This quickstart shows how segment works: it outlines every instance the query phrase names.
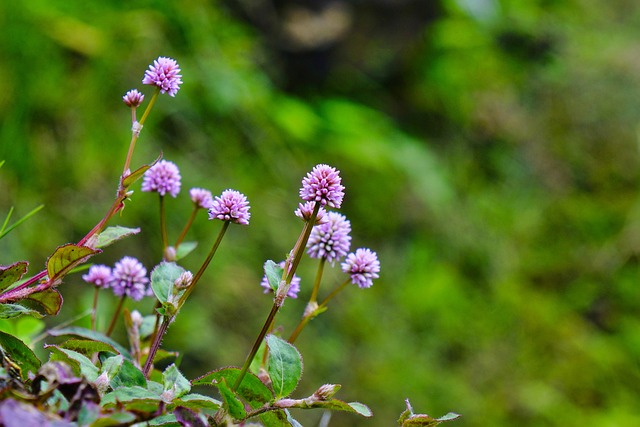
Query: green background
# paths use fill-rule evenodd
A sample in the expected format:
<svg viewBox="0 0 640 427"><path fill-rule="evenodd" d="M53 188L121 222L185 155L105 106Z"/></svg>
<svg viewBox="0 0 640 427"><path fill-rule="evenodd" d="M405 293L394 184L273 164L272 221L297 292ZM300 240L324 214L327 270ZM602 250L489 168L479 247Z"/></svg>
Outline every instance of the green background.
<svg viewBox="0 0 640 427"><path fill-rule="evenodd" d="M0 265L28 259L35 274L56 246L80 239L101 217L111 203L130 136L130 117L120 97L133 87L152 94L141 82L145 68L160 55L177 59L185 82L176 97L161 96L143 132L132 164L149 163L161 151L182 170L183 190L176 200L168 200L170 236L174 240L191 210L187 189L202 186L217 194L229 187L243 192L251 202L251 226L231 228L209 270L164 341L164 348L184 351L182 369L190 379L220 366L241 364L270 309L272 299L258 287L265 259L282 260L302 228L294 214L301 177L319 162L339 168L347 191L342 211L352 222L353 249L368 246L379 253L382 274L371 289L347 288L296 342L305 360L304 378L294 395L304 398L325 382L344 385L337 397L366 403L375 411L373 420L335 413L330 425L393 426L409 397L416 411L436 416L452 411L463 414L458 426L640 426L640 294L638 286L640 235L637 118L640 108L640 11L634 1L554 0L439 0L316 2L312 4L262 1L53 1L0 2L0 161L0 214L15 206L17 218L42 202L46 208L0 242ZM93 261L110 265L125 254L138 257L150 270L160 259L157 196L140 192L137 184L131 202L113 224L144 227L142 233L117 244ZM61 289L66 301L60 318L48 319L49 327L79 315L91 305L92 292L77 275L67 278ZM285 335L297 324L317 265L307 258L298 273L303 279L301 299L288 300L278 321ZM221 226L200 215L189 238L201 242L197 251L184 260L184 267L196 270ZM101 322L106 323L116 300L105 292L101 300ZM338 268L325 274L324 294L343 279ZM299 415L305 426L317 425L320 412ZM151 311L150 301L128 307Z"/></svg>

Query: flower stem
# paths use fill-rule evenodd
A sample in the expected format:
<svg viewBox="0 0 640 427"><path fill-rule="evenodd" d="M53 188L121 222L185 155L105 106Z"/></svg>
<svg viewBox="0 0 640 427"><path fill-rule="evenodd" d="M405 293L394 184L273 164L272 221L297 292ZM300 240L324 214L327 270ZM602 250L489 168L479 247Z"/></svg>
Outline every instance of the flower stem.
<svg viewBox="0 0 640 427"><path fill-rule="evenodd" d="M193 290L196 284L200 279L206 269L210 263L218 248L228 228L230 221L225 221L219 233L217 238L212 247L212 248L204 262L194 276L189 287L180 298L178 303L178 307L182 307L182 306L190 294Z"/></svg>
<svg viewBox="0 0 640 427"><path fill-rule="evenodd" d="M165 334L172 319L168 317L164 316L162 322L149 351L147 359L144 366L143 371L144 376L148 379L151 368L152 363L155 356L160 346L162 340Z"/></svg>
<svg viewBox="0 0 640 427"><path fill-rule="evenodd" d="M98 301L99 292L100 288L99 287L95 287L93 301L93 305L91 315L91 328L94 332L96 329L96 317Z"/></svg>
<svg viewBox="0 0 640 427"><path fill-rule="evenodd" d="M317 296L319 289L326 261L326 258L322 257L320 260L313 287L309 302L316 302Z"/></svg>
<svg viewBox="0 0 640 427"><path fill-rule="evenodd" d="M126 298L126 294L124 294L120 299L120 300L112 318L108 328L105 334L107 337L110 336L114 328L123 305Z"/></svg>
<svg viewBox="0 0 640 427"><path fill-rule="evenodd" d="M174 247L177 250L180 244L181 244L194 221L199 208L197 204L194 204L194 208L185 226L177 239Z"/></svg>
<svg viewBox="0 0 640 427"><path fill-rule="evenodd" d="M139 135L139 131L137 132L133 131L131 140L128 151L123 170L123 176L128 173L129 168L131 160L135 147ZM142 127L148 116L158 97L160 89L157 87L150 101L147 106L139 123L140 128ZM132 115L133 124L135 125L135 109Z"/></svg>
<svg viewBox="0 0 640 427"><path fill-rule="evenodd" d="M159 195L160 199L160 222L161 234L163 249L163 255L168 247L168 240L166 222L165 205L164 200L165 202L165 198L163 195Z"/></svg>

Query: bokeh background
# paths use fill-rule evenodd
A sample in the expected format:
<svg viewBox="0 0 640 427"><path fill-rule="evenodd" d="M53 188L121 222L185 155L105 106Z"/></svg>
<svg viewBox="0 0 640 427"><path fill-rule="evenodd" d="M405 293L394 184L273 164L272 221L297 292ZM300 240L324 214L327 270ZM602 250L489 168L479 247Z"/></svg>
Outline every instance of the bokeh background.
<svg viewBox="0 0 640 427"><path fill-rule="evenodd" d="M250 227L232 227L209 271L165 339L164 347L184 352L181 368L191 378L220 366L241 364L272 303L258 287L265 259L283 260L302 226L293 213L302 176L319 162L340 168L347 193L342 211L352 222L354 246L376 249L382 262L382 277L368 290L349 288L305 330L297 343L305 361L305 373L296 395L305 397L326 381L344 385L338 397L367 403L376 414L371 420L335 413L331 426L393 426L408 397L417 411L439 416L451 410L464 415L454 426L640 426L640 298L639 285L640 213L637 130L640 102L640 10L633 0L302 0L66 1L33 0L0 2L0 160L0 214L15 206L17 218L42 202L46 208L0 242L0 264L27 259L36 273L56 246L82 237L110 206L130 135L130 116L120 97L132 87L152 93L140 84L145 69L157 56L173 56L182 67L184 84L175 98L161 96L143 132L133 165L151 161L161 152L182 169L183 193L168 203L170 234L174 240L191 210L187 188L202 186L217 194L230 187L246 193L253 207ZM137 190L116 224L143 227L143 233L119 243L93 260L110 265L126 253L140 258L149 269L159 261L158 198ZM76 318L90 306L92 293L76 274L61 287L66 301L59 319L49 319L49 325ZM308 260L301 266L302 299L288 300L278 321L287 334L301 315L316 266ZM183 261L186 268L197 269L220 227L200 216L189 238L201 242L198 250ZM105 323L116 299L106 293L100 302ZM343 278L338 271L326 273L324 293ZM296 414L305 426L317 425L320 413ZM128 306L150 311L150 302Z"/></svg>

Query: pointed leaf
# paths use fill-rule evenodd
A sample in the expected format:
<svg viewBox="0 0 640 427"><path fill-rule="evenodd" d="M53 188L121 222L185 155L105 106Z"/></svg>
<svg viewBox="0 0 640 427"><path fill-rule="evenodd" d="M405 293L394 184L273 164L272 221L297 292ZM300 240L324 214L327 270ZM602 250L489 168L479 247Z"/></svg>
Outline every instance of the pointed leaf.
<svg viewBox="0 0 640 427"><path fill-rule="evenodd" d="M57 248L53 254L47 259L47 273L50 281L55 282L60 280L70 271L75 267L101 251L84 246L82 246L71 244L67 244Z"/></svg>
<svg viewBox="0 0 640 427"><path fill-rule="evenodd" d="M191 393L183 396L180 398L173 401L176 406L183 406L189 408L198 410L201 409L217 410L222 406L221 402L211 397L195 393Z"/></svg>
<svg viewBox="0 0 640 427"><path fill-rule="evenodd" d="M21 279L24 274L26 273L28 265L27 261L20 261L7 266L0 266L0 292L4 291L16 282Z"/></svg>
<svg viewBox="0 0 640 427"><path fill-rule="evenodd" d="M59 347L75 351L89 357L96 353L101 352L110 352L116 354L119 352L113 346L107 343L99 341L91 340L70 339L58 345Z"/></svg>
<svg viewBox="0 0 640 427"><path fill-rule="evenodd" d="M173 262L162 262L153 269L151 276L151 286L154 293L161 303L167 303L175 282L185 270Z"/></svg>
<svg viewBox="0 0 640 427"><path fill-rule="evenodd" d="M168 366L163 373L163 385L165 391L170 391L174 398L178 398L188 393L191 389L191 385L188 379L182 375L174 363Z"/></svg>
<svg viewBox="0 0 640 427"><path fill-rule="evenodd" d="M274 392L277 398L281 398L289 395L296 387L301 377L303 368L301 355L295 347L282 339L274 335L268 335L266 341L269 348L269 353L268 370Z"/></svg>
<svg viewBox="0 0 640 427"><path fill-rule="evenodd" d="M115 341L101 333L80 327L67 327L65 328L48 330L48 334L52 336L57 336L72 335L92 340L106 343L110 345L126 358L131 360L131 355L125 348Z"/></svg>
<svg viewBox="0 0 640 427"><path fill-rule="evenodd" d="M101 405L105 408L112 408L122 404L128 410L140 411L145 412L150 412L156 410L159 406L161 401L161 397L144 388L139 386L133 386L131 387L120 387L104 395L101 401Z"/></svg>
<svg viewBox="0 0 640 427"><path fill-rule="evenodd" d="M246 411L243 404L240 400L238 395L232 390L225 379L226 378L222 378L221 380L215 383L215 385L218 389L220 393L224 403L225 408L227 409L229 413L234 419L239 420L246 418Z"/></svg>
<svg viewBox="0 0 640 427"><path fill-rule="evenodd" d="M20 368L22 380L27 380L29 371L36 373L40 367L41 363L32 350L21 341L15 337L0 330L0 348L2 355Z"/></svg>
<svg viewBox="0 0 640 427"><path fill-rule="evenodd" d="M128 412L111 412L113 413L103 414L101 413L99 418L89 425L92 427L113 427L125 425L131 425L135 421L137 417L133 414ZM81 426L83 424L77 423Z"/></svg>
<svg viewBox="0 0 640 427"><path fill-rule="evenodd" d="M275 293L276 292L282 279L284 268L279 266L273 260L269 260L265 262L264 268L265 274L267 278L269 285Z"/></svg>
<svg viewBox="0 0 640 427"><path fill-rule="evenodd" d="M45 348L51 349L52 352L50 360L55 361L60 360L68 363L75 368L76 374L81 374L88 380L92 382L95 381L99 374L98 368L87 357L80 353L71 350L65 349L55 345L46 345Z"/></svg>
<svg viewBox="0 0 640 427"><path fill-rule="evenodd" d="M140 232L140 228L130 228L119 226L112 226L107 228L99 234L95 246L97 248L103 248L108 246L128 236L137 234Z"/></svg>
<svg viewBox="0 0 640 427"><path fill-rule="evenodd" d="M27 304L30 303L43 314L50 315L57 315L59 312L63 302L61 294L55 289L50 288L43 291L31 294L20 302Z"/></svg>
<svg viewBox="0 0 640 427"><path fill-rule="evenodd" d="M176 251L176 260L179 260L183 258L193 251L197 246L199 244L196 242L182 242L178 247Z"/></svg>
<svg viewBox="0 0 640 427"><path fill-rule="evenodd" d="M28 219L44 207L44 205L39 205L28 213L23 217L16 221L15 223L8 227L6 227L12 212L13 208L11 208L10 212L7 217L4 224L0 230L0 239L22 223Z"/></svg>
<svg viewBox="0 0 640 427"><path fill-rule="evenodd" d="M274 399L273 393L258 377L251 373L247 373L244 378L237 391L238 395L245 399L252 409L255 409ZM235 384L240 372L240 368L223 368L209 373L192 381L192 385L215 385L214 383L225 379L228 384Z"/></svg>
<svg viewBox="0 0 640 427"><path fill-rule="evenodd" d="M30 309L18 304L0 304L0 319L6 319L15 318L19 317L23 315L30 315L39 318L43 317L38 311Z"/></svg>
<svg viewBox="0 0 640 427"><path fill-rule="evenodd" d="M162 157L162 153L160 153L159 157L152 163L148 165L144 165L139 168L127 176L122 181L122 186L126 189L139 179L140 179L145 172L159 161Z"/></svg>
<svg viewBox="0 0 640 427"><path fill-rule="evenodd" d="M113 389L120 387L125 386L136 386L147 387L147 381L142 371L135 366L130 360L124 359L120 368L116 375L112 379L110 383Z"/></svg>

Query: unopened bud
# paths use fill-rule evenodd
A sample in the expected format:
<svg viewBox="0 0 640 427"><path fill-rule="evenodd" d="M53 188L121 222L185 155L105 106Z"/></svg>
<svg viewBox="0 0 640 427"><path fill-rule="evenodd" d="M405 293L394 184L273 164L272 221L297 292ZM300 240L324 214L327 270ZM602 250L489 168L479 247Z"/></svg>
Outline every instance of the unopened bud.
<svg viewBox="0 0 640 427"><path fill-rule="evenodd" d="M172 246L168 246L165 248L164 255L164 259L169 262L177 260L176 259L176 251L174 247Z"/></svg>
<svg viewBox="0 0 640 427"><path fill-rule="evenodd" d="M323 401L331 399L337 392L342 386L338 384L324 384L317 390L313 394L312 398L316 400Z"/></svg>
<svg viewBox="0 0 640 427"><path fill-rule="evenodd" d="M175 280L174 285L176 288L180 289L184 289L188 287L191 283L193 279L193 274L189 271L185 271Z"/></svg>
<svg viewBox="0 0 640 427"><path fill-rule="evenodd" d="M135 328L140 328L143 322L143 317L139 311L134 309L131 313L131 317L132 323Z"/></svg>

